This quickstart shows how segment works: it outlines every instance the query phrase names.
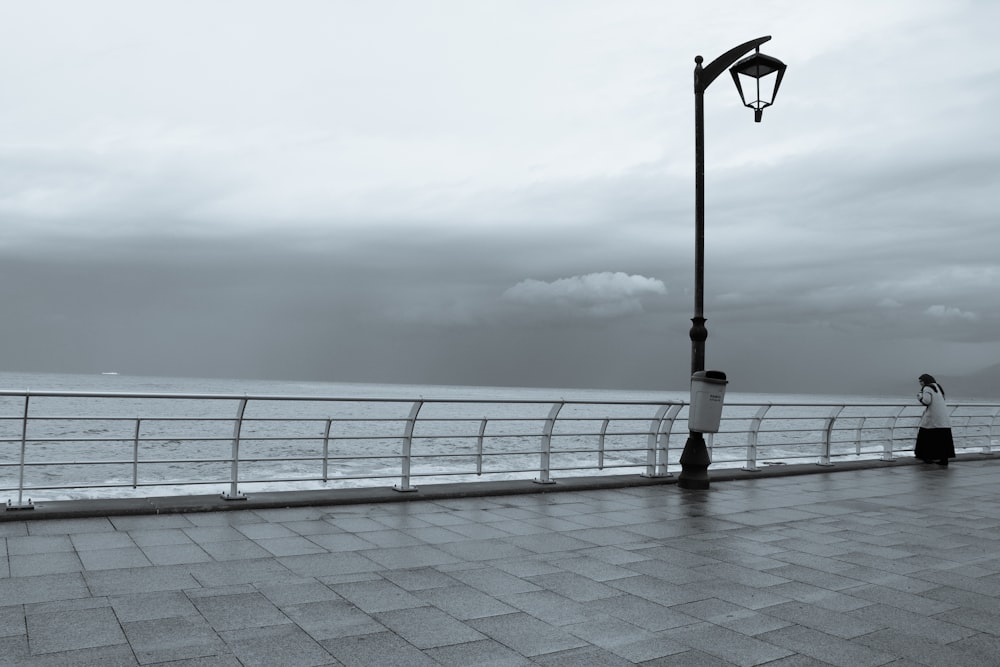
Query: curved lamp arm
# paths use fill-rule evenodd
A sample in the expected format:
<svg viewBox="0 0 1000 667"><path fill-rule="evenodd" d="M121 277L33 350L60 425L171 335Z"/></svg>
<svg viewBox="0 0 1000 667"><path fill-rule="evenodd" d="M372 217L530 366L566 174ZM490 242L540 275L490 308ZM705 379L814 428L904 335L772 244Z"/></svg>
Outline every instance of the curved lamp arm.
<svg viewBox="0 0 1000 667"><path fill-rule="evenodd" d="M740 57L770 40L772 36L763 36L740 45L726 52L714 60L702 69L701 63L703 59L700 55L696 57L695 80L696 92L702 92L724 71L736 62Z"/></svg>

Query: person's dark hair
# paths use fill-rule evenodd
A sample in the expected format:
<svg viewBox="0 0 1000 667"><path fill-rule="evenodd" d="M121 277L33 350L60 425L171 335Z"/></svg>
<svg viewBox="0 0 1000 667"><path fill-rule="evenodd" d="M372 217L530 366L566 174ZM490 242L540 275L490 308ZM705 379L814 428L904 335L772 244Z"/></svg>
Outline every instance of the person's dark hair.
<svg viewBox="0 0 1000 667"><path fill-rule="evenodd" d="M943 397L945 397L945 392L941 386L935 379L932 375L926 374L922 374L918 379L925 385L929 386L934 391L940 391Z"/></svg>

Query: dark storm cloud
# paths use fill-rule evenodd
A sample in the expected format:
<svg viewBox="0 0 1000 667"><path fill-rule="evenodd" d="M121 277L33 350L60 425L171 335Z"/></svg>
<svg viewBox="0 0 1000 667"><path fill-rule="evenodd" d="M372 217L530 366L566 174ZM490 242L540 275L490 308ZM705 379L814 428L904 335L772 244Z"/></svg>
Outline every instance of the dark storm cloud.
<svg viewBox="0 0 1000 667"><path fill-rule="evenodd" d="M777 104L755 125L722 76L706 98L706 298L709 364L726 369L741 390L857 389L933 361L944 376L992 365L1000 356L995 184L1000 176L1000 135L992 114L999 92L993 2L764 2L749 6L717 0L692 6L636 1L626 15L612 2L470 4L446 1L436 13L420 2L296 3L297 12L253 2L227 8L103 0L93 3L21 4L0 26L0 183L0 363L8 369L384 381L684 388L689 365L694 238L691 70L697 52L709 57L758 34L775 35L767 49L790 64ZM899 65L901 57L929 79L924 86Z"/></svg>

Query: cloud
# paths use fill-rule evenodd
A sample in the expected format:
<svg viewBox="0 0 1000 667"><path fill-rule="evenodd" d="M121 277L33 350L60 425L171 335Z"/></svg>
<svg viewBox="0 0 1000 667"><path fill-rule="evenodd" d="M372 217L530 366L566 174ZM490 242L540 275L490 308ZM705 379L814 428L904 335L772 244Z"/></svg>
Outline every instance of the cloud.
<svg viewBox="0 0 1000 667"><path fill-rule="evenodd" d="M923 312L928 316L942 320L953 320L958 319L971 321L975 321L979 320L979 315L973 312L963 311L958 308L941 305L932 305Z"/></svg>
<svg viewBox="0 0 1000 667"><path fill-rule="evenodd" d="M505 291L503 295L504 300L532 308L542 309L553 316L602 319L614 318L643 312L642 296L666 295L667 291L662 281L638 275L629 275L622 272L601 272L559 279L549 282L532 279L523 280Z"/></svg>

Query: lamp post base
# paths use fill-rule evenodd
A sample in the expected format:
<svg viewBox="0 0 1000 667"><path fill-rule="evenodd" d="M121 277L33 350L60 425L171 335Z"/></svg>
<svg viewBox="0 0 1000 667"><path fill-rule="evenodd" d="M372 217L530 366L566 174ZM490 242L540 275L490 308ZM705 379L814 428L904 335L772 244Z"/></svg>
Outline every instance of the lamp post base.
<svg viewBox="0 0 1000 667"><path fill-rule="evenodd" d="M705 442L703 434L699 432L690 432L680 459L682 470L679 475L677 483L679 487L684 489L703 490L709 489L710 485L708 473L708 468L711 462Z"/></svg>

